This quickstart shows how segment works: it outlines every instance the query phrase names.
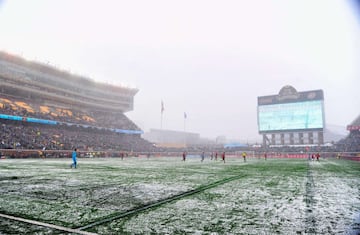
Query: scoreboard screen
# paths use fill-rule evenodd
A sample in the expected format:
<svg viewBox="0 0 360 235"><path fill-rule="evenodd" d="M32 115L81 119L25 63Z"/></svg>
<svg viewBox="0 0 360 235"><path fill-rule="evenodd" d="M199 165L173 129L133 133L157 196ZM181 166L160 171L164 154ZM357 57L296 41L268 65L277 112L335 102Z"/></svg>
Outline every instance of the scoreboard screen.
<svg viewBox="0 0 360 235"><path fill-rule="evenodd" d="M273 132L280 131L311 130L320 129L324 128L324 117L323 100L313 100L311 101L307 101L287 103L282 103L262 105L258 105L258 125L260 133Z"/></svg>

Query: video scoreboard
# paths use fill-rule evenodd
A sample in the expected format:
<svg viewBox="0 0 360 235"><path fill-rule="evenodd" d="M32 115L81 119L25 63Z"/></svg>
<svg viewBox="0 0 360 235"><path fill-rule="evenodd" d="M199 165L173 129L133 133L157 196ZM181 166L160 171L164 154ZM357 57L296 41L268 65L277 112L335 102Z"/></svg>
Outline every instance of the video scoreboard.
<svg viewBox="0 0 360 235"><path fill-rule="evenodd" d="M318 90L302 92L297 92L294 88L290 87L290 88L283 90L277 95L265 96L258 97L257 115L258 117L258 130L260 134L282 132L311 131L321 131L324 127L324 96L322 90Z"/></svg>

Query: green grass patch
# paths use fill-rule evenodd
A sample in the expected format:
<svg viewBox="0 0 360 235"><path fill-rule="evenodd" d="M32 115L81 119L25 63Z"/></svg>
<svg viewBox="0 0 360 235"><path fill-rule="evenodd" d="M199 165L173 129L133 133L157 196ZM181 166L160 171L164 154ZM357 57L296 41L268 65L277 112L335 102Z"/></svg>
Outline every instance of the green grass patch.
<svg viewBox="0 0 360 235"><path fill-rule="evenodd" d="M338 233L351 230L354 220L360 211L360 197L356 197L360 191L360 164L356 162L323 159L319 162L302 159L250 159L245 163L239 158L228 158L226 164L219 161L206 160L202 163L197 159L189 159L184 163L178 158L160 158L92 159L79 159L79 169L70 169L71 159L17 159L0 160L0 212L73 228L82 227L107 218L111 220L86 229L101 234L253 234L263 233L296 234L311 230L320 233ZM36 233L40 228L29 225L4 220L0 225L0 231L17 231L21 233ZM111 219L128 211L161 202L174 197L175 199L121 218ZM315 223L308 224L312 217L316 219ZM181 197L175 196L194 191Z"/></svg>

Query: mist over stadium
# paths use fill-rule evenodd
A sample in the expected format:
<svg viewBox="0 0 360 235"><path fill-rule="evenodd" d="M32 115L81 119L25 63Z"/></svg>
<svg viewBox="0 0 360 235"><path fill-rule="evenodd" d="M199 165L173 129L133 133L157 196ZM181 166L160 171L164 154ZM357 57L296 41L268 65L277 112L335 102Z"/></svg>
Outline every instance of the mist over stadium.
<svg viewBox="0 0 360 235"><path fill-rule="evenodd" d="M126 113L144 132L160 128L160 107L162 99L165 108L162 126L165 130L184 131L183 112L187 113L186 131L199 134L203 137L212 139L221 136L244 143L261 142L262 138L257 129L257 96L277 94L284 85L291 85L299 91L315 90L320 89L324 91L325 101L326 127L337 134L346 135L348 131L342 131L360 114L356 107L360 106L357 89L359 85L358 52L359 24L356 8L352 2L346 3L320 1L316 3L297 3L277 2L261 3L229 2L225 4L201 1L189 8L188 3L166 3L159 1L152 3L138 2L142 7L138 7L137 3L119 3L111 1L99 6L96 1L63 1L59 2L35 1L30 4L17 1L2 1L0 10L1 50L28 60L38 62L101 82L139 89L134 101L134 110ZM65 19L62 12L67 12Z"/></svg>

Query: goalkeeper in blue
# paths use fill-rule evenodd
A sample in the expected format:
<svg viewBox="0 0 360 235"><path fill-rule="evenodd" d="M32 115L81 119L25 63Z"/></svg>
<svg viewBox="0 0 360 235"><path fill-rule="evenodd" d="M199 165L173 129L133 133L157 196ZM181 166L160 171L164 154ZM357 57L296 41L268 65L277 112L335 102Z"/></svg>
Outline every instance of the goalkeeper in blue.
<svg viewBox="0 0 360 235"><path fill-rule="evenodd" d="M70 167L72 168L73 166L76 170L77 166L77 150L76 147L72 153L72 158L73 162Z"/></svg>

